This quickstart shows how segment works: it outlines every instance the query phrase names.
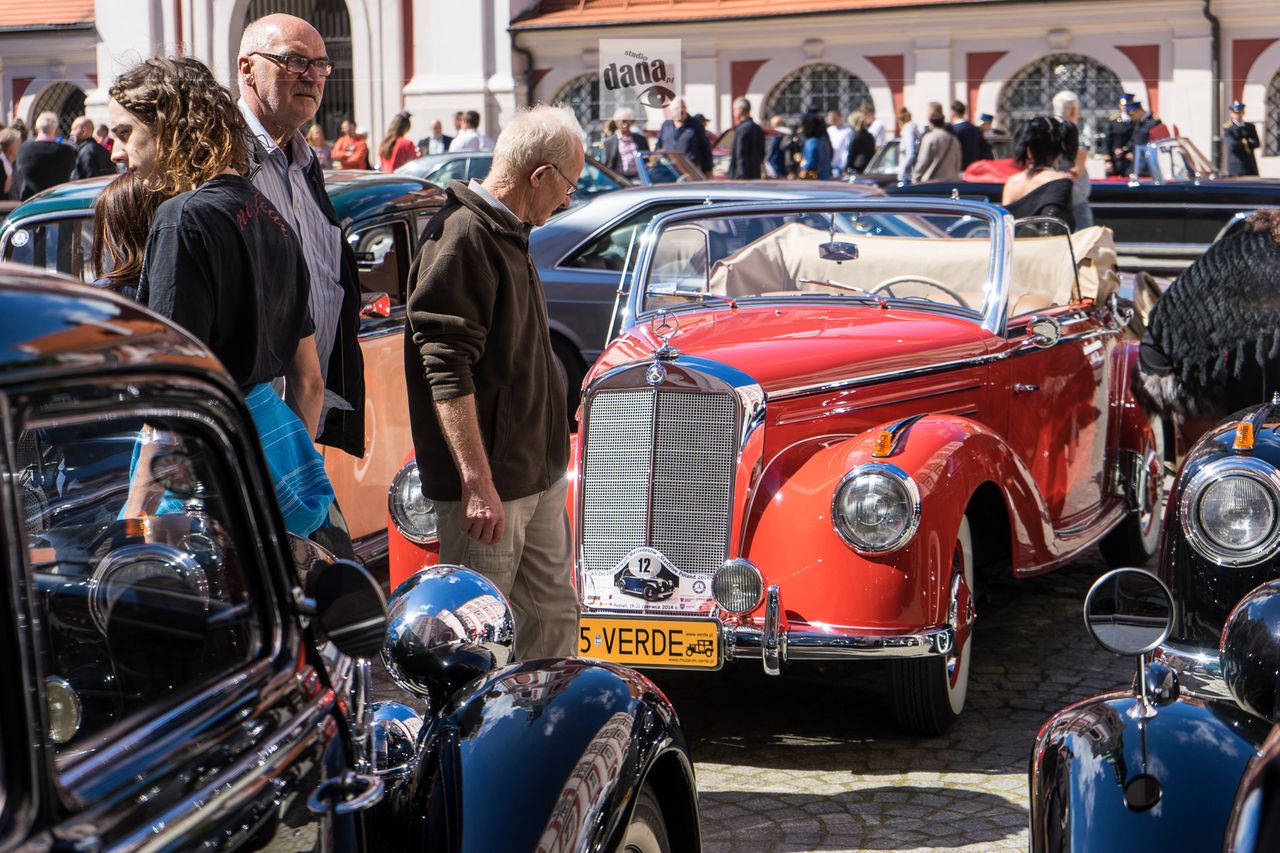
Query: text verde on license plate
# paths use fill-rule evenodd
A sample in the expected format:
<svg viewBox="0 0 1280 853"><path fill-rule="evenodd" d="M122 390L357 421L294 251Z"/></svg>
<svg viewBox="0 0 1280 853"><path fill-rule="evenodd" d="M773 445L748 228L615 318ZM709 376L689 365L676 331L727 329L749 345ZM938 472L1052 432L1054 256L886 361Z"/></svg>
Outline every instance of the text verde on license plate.
<svg viewBox="0 0 1280 853"><path fill-rule="evenodd" d="M668 619L591 616L583 615L580 622L579 655L637 666L717 669L720 665L719 623L712 619Z"/></svg>

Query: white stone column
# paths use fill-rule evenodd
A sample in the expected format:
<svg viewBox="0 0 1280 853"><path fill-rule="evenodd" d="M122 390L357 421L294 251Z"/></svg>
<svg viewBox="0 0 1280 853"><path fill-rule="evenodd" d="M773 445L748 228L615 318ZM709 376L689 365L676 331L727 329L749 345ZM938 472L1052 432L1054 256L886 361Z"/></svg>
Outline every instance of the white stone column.
<svg viewBox="0 0 1280 853"><path fill-rule="evenodd" d="M1165 124L1176 124L1181 135L1191 139L1207 157L1212 157L1212 138L1220 131L1225 118L1226 100L1220 105L1225 113L1221 116L1213 116L1213 94L1216 83L1212 74L1212 40L1207 32L1202 35L1175 36L1172 41L1173 50L1171 79L1167 85L1161 85L1160 117Z"/></svg>
<svg viewBox="0 0 1280 853"><path fill-rule="evenodd" d="M908 57L907 68L914 67L914 75L906 74L910 82L904 84L904 99L913 113L914 120L922 127L927 125L927 115L924 111L925 105L932 100L942 103L945 108L953 99L953 53L949 40L931 40L915 42L913 55Z"/></svg>
<svg viewBox="0 0 1280 853"><path fill-rule="evenodd" d="M419 0L414 6L414 66L412 79L404 89L405 107L425 122L440 118L448 135L453 133L449 118L455 111L473 109L482 115L481 132L493 138L500 129L500 116L514 109L514 86L509 83L511 76L510 40L506 32L508 20L493 17L500 12L506 14L506 3L492 0L470 0L465 3L447 0ZM505 54L505 81L494 60L500 46ZM500 97L493 97L490 89L491 80L505 90Z"/></svg>

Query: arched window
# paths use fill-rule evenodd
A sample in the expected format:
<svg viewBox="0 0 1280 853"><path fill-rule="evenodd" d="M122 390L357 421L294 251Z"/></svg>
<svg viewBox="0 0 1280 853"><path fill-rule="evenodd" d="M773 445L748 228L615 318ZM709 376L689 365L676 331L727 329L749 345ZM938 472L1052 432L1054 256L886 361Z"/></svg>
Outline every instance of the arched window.
<svg viewBox="0 0 1280 853"><path fill-rule="evenodd" d="M796 123L809 109L815 109L824 114L833 109L845 116L866 104L873 102L868 87L861 79L841 67L827 63L814 63L799 68L782 79L766 96L761 116L763 121L774 115L781 115L790 123Z"/></svg>
<svg viewBox="0 0 1280 853"><path fill-rule="evenodd" d="M593 73L582 75L572 79L558 91L550 103L567 105L573 111L589 140L594 142L601 136L602 126L599 75Z"/></svg>
<svg viewBox="0 0 1280 853"><path fill-rule="evenodd" d="M284 12L310 22L321 34L329 57L335 66L326 83L323 97L315 119L330 140L337 138L339 123L344 119L354 120L353 58L350 17L345 0L251 0L246 12L245 25L268 14ZM370 129L370 148L375 147L386 128ZM427 135L426 127L418 127L421 133L414 134L413 138ZM239 44L238 35L234 43Z"/></svg>
<svg viewBox="0 0 1280 853"><path fill-rule="evenodd" d="M1076 94L1080 102L1080 130L1082 143L1094 146L1100 135L1105 133L1112 118L1118 115L1118 102L1123 90L1118 76L1108 67L1086 56L1066 53L1043 57L1019 70L1002 88L997 109L999 126L1014 135L1022 123L1038 115L1052 115L1052 97L1059 91L1068 90Z"/></svg>
<svg viewBox="0 0 1280 853"><path fill-rule="evenodd" d="M69 82L61 81L51 85L40 93L34 100L29 115L28 128L34 128L36 120L41 113L48 112L56 113L59 118L58 134L67 139L70 135L70 127L75 118L83 115L86 98L85 92Z"/></svg>
<svg viewBox="0 0 1280 853"><path fill-rule="evenodd" d="M1263 154L1269 156L1280 155L1280 72L1277 72L1268 85L1264 117L1265 121L1265 133L1263 141Z"/></svg>

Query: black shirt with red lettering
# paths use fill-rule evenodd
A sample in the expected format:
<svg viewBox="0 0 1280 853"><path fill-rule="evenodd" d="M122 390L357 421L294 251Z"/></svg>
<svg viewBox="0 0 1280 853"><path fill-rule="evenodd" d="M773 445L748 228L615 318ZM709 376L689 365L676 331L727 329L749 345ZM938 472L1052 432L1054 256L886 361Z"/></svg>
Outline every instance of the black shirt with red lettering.
<svg viewBox="0 0 1280 853"><path fill-rule="evenodd" d="M219 175L196 189L165 201L157 210L147 242L137 298L153 310L183 326L212 350L243 390L283 375L301 339L315 330L309 312L309 277L298 239L270 201L247 180L239 175Z"/></svg>

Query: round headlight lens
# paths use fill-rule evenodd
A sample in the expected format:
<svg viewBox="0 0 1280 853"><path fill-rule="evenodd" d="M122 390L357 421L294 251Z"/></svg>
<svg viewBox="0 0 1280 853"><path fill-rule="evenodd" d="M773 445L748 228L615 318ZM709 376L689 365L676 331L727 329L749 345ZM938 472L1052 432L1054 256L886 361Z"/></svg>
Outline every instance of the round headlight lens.
<svg viewBox="0 0 1280 853"><path fill-rule="evenodd" d="M712 580L712 593L718 605L727 612L737 615L749 612L758 606L763 596L763 581L759 570L751 563L741 558L728 561L714 573Z"/></svg>
<svg viewBox="0 0 1280 853"><path fill-rule="evenodd" d="M80 700L78 695L67 680L52 674L46 680L46 700L49 719L49 737L57 745L66 744L79 730L82 719L82 709Z"/></svg>
<svg viewBox="0 0 1280 853"><path fill-rule="evenodd" d="M419 470L415 460L405 465L395 477L390 490L389 503L390 514L397 529L404 537L417 544L427 544L438 539L438 517L433 504L422 492Z"/></svg>
<svg viewBox="0 0 1280 853"><path fill-rule="evenodd" d="M1273 532L1276 524L1277 510L1274 494L1260 482L1246 476L1230 476L1205 486L1196 509L1197 521L1205 536L1216 546L1226 551L1246 551L1259 547Z"/></svg>
<svg viewBox="0 0 1280 853"><path fill-rule="evenodd" d="M869 553L882 553L896 549L906 542L914 532L919 519L920 503L918 490L909 476L895 466L877 463L857 467L848 474L837 489L833 503L833 521L835 528L845 541L857 550Z"/></svg>

